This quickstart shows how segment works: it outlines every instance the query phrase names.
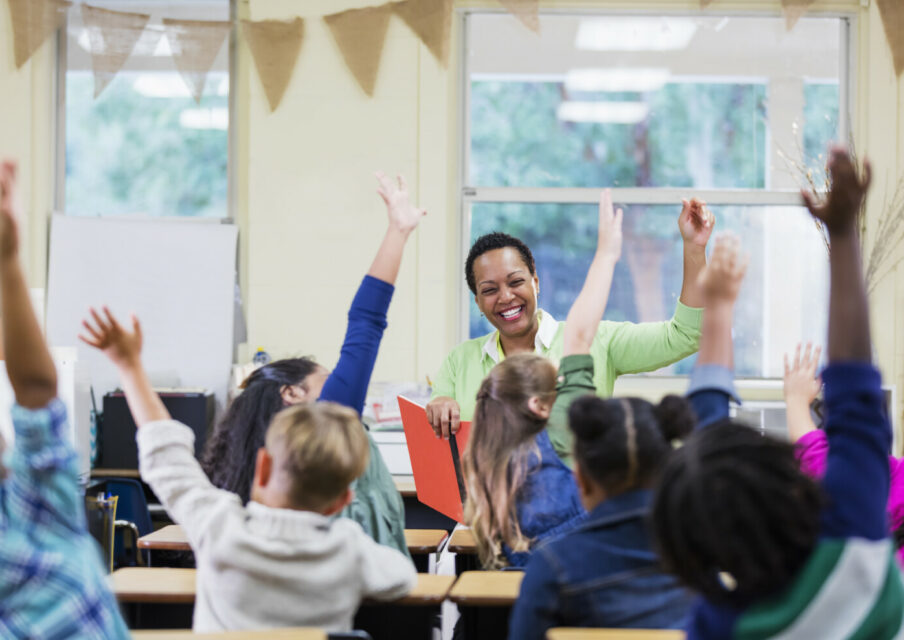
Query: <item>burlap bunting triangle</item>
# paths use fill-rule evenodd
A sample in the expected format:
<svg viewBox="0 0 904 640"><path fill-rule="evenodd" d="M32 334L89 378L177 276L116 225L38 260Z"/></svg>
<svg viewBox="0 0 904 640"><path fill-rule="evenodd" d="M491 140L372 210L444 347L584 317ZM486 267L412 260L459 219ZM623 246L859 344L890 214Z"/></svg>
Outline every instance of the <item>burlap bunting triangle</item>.
<svg viewBox="0 0 904 640"><path fill-rule="evenodd" d="M782 0L783 11L785 16L787 30L792 30L799 20L808 10L815 0Z"/></svg>
<svg viewBox="0 0 904 640"><path fill-rule="evenodd" d="M249 46L271 110L275 111L279 105L289 84L295 68L304 37L304 22L302 18L297 18L291 21L268 20L256 22L242 20L243 31Z"/></svg>
<svg viewBox="0 0 904 640"><path fill-rule="evenodd" d="M715 0L700 0L700 4L701 8L705 8L709 6Z"/></svg>
<svg viewBox="0 0 904 640"><path fill-rule="evenodd" d="M59 0L8 0L13 34L14 56L16 67L21 68L52 34L62 27L64 23L67 9L71 6L70 2Z"/></svg>
<svg viewBox="0 0 904 640"><path fill-rule="evenodd" d="M536 33L540 33L539 8L539 0L499 0L502 5L511 13L517 17L524 25Z"/></svg>
<svg viewBox="0 0 904 640"><path fill-rule="evenodd" d="M81 6L83 23L87 29L90 44L94 77L94 96L96 99L115 77L132 53L142 35L151 16L147 14L118 12L90 6L86 4Z"/></svg>
<svg viewBox="0 0 904 640"><path fill-rule="evenodd" d="M878 7L882 17L885 31L892 53L896 75L901 76L904 71L904 0L877 0Z"/></svg>
<svg viewBox="0 0 904 640"><path fill-rule="evenodd" d="M232 28L232 23L224 21L196 21L164 18L163 22L175 64L194 99L199 103L203 94L207 76L211 69Z"/></svg>
<svg viewBox="0 0 904 640"><path fill-rule="evenodd" d="M404 0L392 4L394 12L403 19L434 55L443 67L447 66L449 57L453 4L454 0Z"/></svg>
<svg viewBox="0 0 904 640"><path fill-rule="evenodd" d="M348 67L365 93L369 96L373 95L389 22L392 12L391 5L351 10L323 17L324 22L328 25Z"/></svg>

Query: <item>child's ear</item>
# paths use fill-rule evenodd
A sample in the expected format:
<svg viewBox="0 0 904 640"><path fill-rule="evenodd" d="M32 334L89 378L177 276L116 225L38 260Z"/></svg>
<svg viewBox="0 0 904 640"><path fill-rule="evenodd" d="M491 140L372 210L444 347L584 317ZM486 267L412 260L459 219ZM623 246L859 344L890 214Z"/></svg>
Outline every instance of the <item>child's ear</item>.
<svg viewBox="0 0 904 640"><path fill-rule="evenodd" d="M269 484L272 474L273 459L265 447L261 447L257 452L253 483L253 488L264 488Z"/></svg>
<svg viewBox="0 0 904 640"><path fill-rule="evenodd" d="M293 406L308 401L308 396L307 391L300 385L283 385L280 389L280 393L284 406Z"/></svg>
<svg viewBox="0 0 904 640"><path fill-rule="evenodd" d="M349 488L332 503L325 508L322 512L323 515L330 516L339 512L351 503L354 497L354 491L350 488Z"/></svg>
<svg viewBox="0 0 904 640"><path fill-rule="evenodd" d="M528 400L528 407L531 412L543 419L548 419L551 412L552 403L541 400L538 396L531 396Z"/></svg>

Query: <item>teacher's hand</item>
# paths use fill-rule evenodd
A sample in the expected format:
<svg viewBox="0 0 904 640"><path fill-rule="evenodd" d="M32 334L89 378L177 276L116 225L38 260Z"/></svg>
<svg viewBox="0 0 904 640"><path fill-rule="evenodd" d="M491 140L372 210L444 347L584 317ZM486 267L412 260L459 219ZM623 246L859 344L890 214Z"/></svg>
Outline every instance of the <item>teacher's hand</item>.
<svg viewBox="0 0 904 640"><path fill-rule="evenodd" d="M449 439L450 435L457 433L460 427L460 409L459 405L454 398L448 397L437 397L426 405L426 410L427 418L438 438Z"/></svg>

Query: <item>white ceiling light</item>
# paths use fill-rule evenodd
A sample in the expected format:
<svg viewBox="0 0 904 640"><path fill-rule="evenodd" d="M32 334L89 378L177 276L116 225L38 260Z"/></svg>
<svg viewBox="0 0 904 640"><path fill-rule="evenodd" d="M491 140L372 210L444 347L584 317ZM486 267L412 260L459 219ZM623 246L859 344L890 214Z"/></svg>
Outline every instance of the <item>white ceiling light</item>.
<svg viewBox="0 0 904 640"><path fill-rule="evenodd" d="M697 25L693 20L685 18L629 18L611 17L582 19L579 26L575 45L579 50L602 51L659 51L680 50L686 48L697 31Z"/></svg>
<svg viewBox="0 0 904 640"><path fill-rule="evenodd" d="M557 110L557 116L559 120L567 122L625 124L636 124L646 119L649 114L649 107L646 103L632 102L591 102L569 101L561 103Z"/></svg>
<svg viewBox="0 0 904 640"><path fill-rule="evenodd" d="M229 122L229 113L227 108L212 108L210 109L188 109L181 112L180 117L180 124L183 128L190 129L210 129L227 130Z"/></svg>
<svg viewBox="0 0 904 640"><path fill-rule="evenodd" d="M192 96L181 77L175 72L151 73L145 72L138 75L133 82L133 90L146 97L159 98L191 98Z"/></svg>
<svg viewBox="0 0 904 640"><path fill-rule="evenodd" d="M569 91L578 92L619 92L623 91L634 92L645 92L659 90L665 85L670 77L669 69L662 68L627 68L597 69L590 68L586 69L574 69L567 72L565 83L566 87Z"/></svg>

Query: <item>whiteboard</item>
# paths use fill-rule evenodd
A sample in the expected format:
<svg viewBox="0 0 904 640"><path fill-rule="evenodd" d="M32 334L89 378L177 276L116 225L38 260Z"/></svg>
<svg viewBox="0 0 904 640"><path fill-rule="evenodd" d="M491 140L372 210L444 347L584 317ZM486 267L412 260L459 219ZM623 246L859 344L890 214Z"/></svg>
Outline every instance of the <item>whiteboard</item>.
<svg viewBox="0 0 904 640"><path fill-rule="evenodd" d="M234 346L233 340L236 269L237 227L208 221L89 218L54 215L51 228L46 327L49 344L55 347L77 347L79 362L83 364L94 387L96 398L119 387L118 373L103 354L76 340L89 307L107 305L122 322L127 324L129 313L135 313L141 320L144 337L143 359L152 383L159 386L208 389L214 393L221 408L225 403Z"/></svg>

